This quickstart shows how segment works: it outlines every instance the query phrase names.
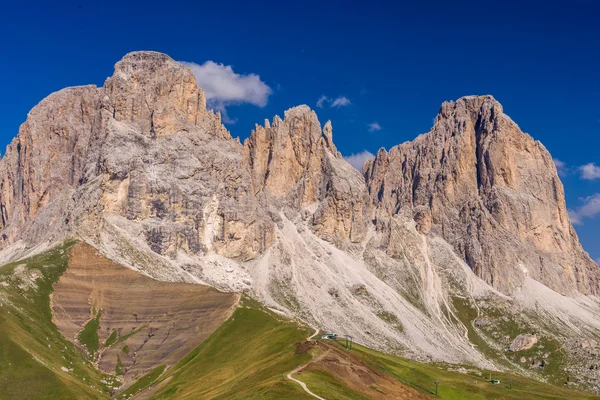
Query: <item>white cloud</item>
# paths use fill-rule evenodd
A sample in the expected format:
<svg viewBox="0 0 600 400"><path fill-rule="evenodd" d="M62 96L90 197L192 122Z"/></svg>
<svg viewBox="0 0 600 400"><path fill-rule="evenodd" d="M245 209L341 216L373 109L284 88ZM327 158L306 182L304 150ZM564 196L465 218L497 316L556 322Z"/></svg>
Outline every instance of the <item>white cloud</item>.
<svg viewBox="0 0 600 400"><path fill-rule="evenodd" d="M316 106L319 108L323 108L327 105L332 108L334 107L336 108L348 106L351 104L351 100L344 96L339 96L334 99L330 98L323 94L317 101Z"/></svg>
<svg viewBox="0 0 600 400"><path fill-rule="evenodd" d="M580 206L574 210L569 210L569 216L572 223L578 225L583 224L583 220L586 218L593 218L600 213L600 192L591 196L587 197L583 199L584 203Z"/></svg>
<svg viewBox="0 0 600 400"><path fill-rule="evenodd" d="M595 180L600 179L600 167L595 165L594 163L590 163L579 167L579 171L581 175L581 178L587 180Z"/></svg>
<svg viewBox="0 0 600 400"><path fill-rule="evenodd" d="M367 125L368 127L368 131L371 132L379 131L383 129L379 123L378 122L374 122Z"/></svg>
<svg viewBox="0 0 600 400"><path fill-rule="evenodd" d="M332 102L331 107L343 107L348 106L352 103L351 102L347 97L343 96L339 96Z"/></svg>
<svg viewBox="0 0 600 400"><path fill-rule="evenodd" d="M568 173L568 168L566 163L558 159L554 158L553 160L554 162L559 176L563 177L567 175Z"/></svg>
<svg viewBox="0 0 600 400"><path fill-rule="evenodd" d="M236 73L231 66L213 62L214 61L208 61L203 64L199 64L188 62L180 62L184 65L191 69L195 76L198 86L203 89L206 95L207 102L207 106L221 112L223 116L223 121L230 123L236 122L227 116L226 107L231 105L235 105L247 103L262 107L266 106L269 96L272 92L271 88L261 80L259 75L252 73L244 75Z"/></svg>
<svg viewBox="0 0 600 400"><path fill-rule="evenodd" d="M362 171L362 169L364 164L367 160L375 158L375 156L370 152L366 150L363 150L362 152L354 154L344 157L345 160L352 166L356 169L360 171Z"/></svg>
<svg viewBox="0 0 600 400"><path fill-rule="evenodd" d="M317 100L316 106L319 108L323 108L325 102L330 102L330 100L327 96L323 95Z"/></svg>

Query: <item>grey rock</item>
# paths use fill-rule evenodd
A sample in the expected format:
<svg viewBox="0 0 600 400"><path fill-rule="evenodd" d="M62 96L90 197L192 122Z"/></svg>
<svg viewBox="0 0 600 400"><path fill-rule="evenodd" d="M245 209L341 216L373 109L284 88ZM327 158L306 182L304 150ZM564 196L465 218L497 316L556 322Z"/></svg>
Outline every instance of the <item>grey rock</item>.
<svg viewBox="0 0 600 400"><path fill-rule="evenodd" d="M534 335L526 334L520 334L510 343L509 350L512 352L516 352L524 350L527 350L531 348L538 342L538 338Z"/></svg>

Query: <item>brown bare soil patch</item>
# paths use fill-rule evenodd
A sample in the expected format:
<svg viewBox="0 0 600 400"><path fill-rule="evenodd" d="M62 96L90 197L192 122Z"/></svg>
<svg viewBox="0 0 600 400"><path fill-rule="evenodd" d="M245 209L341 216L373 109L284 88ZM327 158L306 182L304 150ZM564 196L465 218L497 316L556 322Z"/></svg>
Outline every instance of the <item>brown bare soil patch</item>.
<svg viewBox="0 0 600 400"><path fill-rule="evenodd" d="M296 347L295 354L305 354L312 348L316 346L316 343L311 341L306 341L304 342L300 342L296 343Z"/></svg>
<svg viewBox="0 0 600 400"><path fill-rule="evenodd" d="M207 286L191 284L159 282L113 262L100 255L97 250L87 244L79 243L72 248L68 269L54 287L55 291L52 297L53 320L62 334L77 344L77 337L87 322L101 311L98 333L99 340L98 365L101 370L114 374L117 367L117 356L121 361L126 382L136 376L143 374L160 365L172 366L204 340L232 315L240 295L223 293ZM115 330L117 338L112 345L103 345Z"/></svg>
<svg viewBox="0 0 600 400"><path fill-rule="evenodd" d="M398 399L403 400L424 399L431 399L431 397L403 384L394 378L379 370L373 368L364 363L350 352L345 350L334 344L319 341L318 345L323 353L323 357L318 357L316 362L311 363L303 370L308 371L321 371L326 372L332 375L343 385L372 399Z"/></svg>

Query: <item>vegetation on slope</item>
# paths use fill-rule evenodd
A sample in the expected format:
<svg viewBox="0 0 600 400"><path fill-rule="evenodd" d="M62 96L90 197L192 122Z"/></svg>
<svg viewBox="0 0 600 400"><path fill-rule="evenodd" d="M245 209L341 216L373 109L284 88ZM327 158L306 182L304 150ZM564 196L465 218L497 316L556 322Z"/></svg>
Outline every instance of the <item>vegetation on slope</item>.
<svg viewBox="0 0 600 400"><path fill-rule="evenodd" d="M486 302L481 304L477 311L471 300L460 298L453 298L453 304L456 311L456 315L467 329L469 339L486 357L502 368L519 371L523 374L545 380L556 385L561 385L570 380L566 370L567 365L564 353L559 342L549 335L538 332L536 317L523 314L512 316L505 310L496 307ZM536 332L540 341L530 349L514 352L509 351L509 343L520 334ZM472 322L479 318L484 318L488 321L477 329Z"/></svg>
<svg viewBox="0 0 600 400"><path fill-rule="evenodd" d="M99 311L91 320L87 322L82 331L78 334L78 338L79 342L85 346L88 350L91 357L93 358L95 354L99 347L99 342L98 331L100 323L101 311Z"/></svg>
<svg viewBox="0 0 600 400"><path fill-rule="evenodd" d="M62 337L53 323L50 305L50 296L53 290L53 285L67 268L69 243L31 258L0 267L0 399L97 399L108 398L108 394L111 390L112 377L99 372L83 355L75 345Z"/></svg>
<svg viewBox="0 0 600 400"><path fill-rule="evenodd" d="M143 329L144 329L148 326L146 325L142 325L142 326L127 334L121 336L117 339L116 343L120 343L125 341L129 338L138 333ZM129 346L127 345L122 349L126 349L125 348L129 349ZM105 346L107 347L111 346L109 345ZM128 354L128 351L125 352Z"/></svg>
<svg viewBox="0 0 600 400"><path fill-rule="evenodd" d="M311 399L297 384L286 379L286 374L301 365L310 364L296 378L306 383L311 391L327 399L365 399L384 395L386 390L376 385L369 385L358 391L348 386L348 381L321 367L312 368L310 362L324 353L322 345L298 355L295 344L304 341L308 334L307 330L268 311L254 301L244 298L242 307L210 337L176 365L163 373L152 384L154 392L150 399L301 399ZM413 388L424 397L434 397L435 381L440 382L438 398L451 400L492 399L583 399L590 398L589 394L574 391L512 374L494 372L493 378L502 380L500 385L494 385L489 382L489 372L471 367L421 363L381 353L356 344L346 360L354 358L357 366L368 365L371 369L394 379L406 386ZM342 344L327 340L325 348L335 346L347 353ZM514 387L509 388L509 379Z"/></svg>
<svg viewBox="0 0 600 400"><path fill-rule="evenodd" d="M114 329L106 340L103 347L109 347L113 345L116 342L117 338L117 331L115 330Z"/></svg>
<svg viewBox="0 0 600 400"><path fill-rule="evenodd" d="M411 386L425 394L435 392L435 381L439 382L439 394L436 398L451 400L518 399L567 399L572 400L592 398L591 394L580 392L541 382L525 377L507 373L494 372L492 378L500 380L500 384L494 385L489 382L489 372L471 367L462 367L462 372L458 372L459 367L453 366L421 363L385 354L354 344L352 352L364 363L406 382L410 382ZM332 400L349 398L330 392L331 386L327 387L328 391L309 385L310 389L317 394ZM305 372L301 379L307 383L313 378L311 372ZM509 381L512 381L512 389L510 389Z"/></svg>
<svg viewBox="0 0 600 400"><path fill-rule="evenodd" d="M232 317L204 342L160 378L166 382L151 399L306 399L311 398L295 383L286 378L287 373L310 360L310 354L295 354L295 344L305 340L309 332L306 328L300 327L297 323L282 319L251 300L244 298L241 304Z"/></svg>
<svg viewBox="0 0 600 400"><path fill-rule="evenodd" d="M124 373L124 369L122 361L121 362L120 356L117 356L117 363L115 369L115 375L118 376L122 376Z"/></svg>
<svg viewBox="0 0 600 400"><path fill-rule="evenodd" d="M359 393L349 388L342 382L332 374L326 371L320 370L314 371L307 371L295 377L307 385L312 392L330 400L367 400L371 399L367 395Z"/></svg>
<svg viewBox="0 0 600 400"><path fill-rule="evenodd" d="M160 365L138 379L134 384L130 386L118 395L116 399L127 399L132 396L151 385L155 381L159 378L164 371L166 367L165 365Z"/></svg>

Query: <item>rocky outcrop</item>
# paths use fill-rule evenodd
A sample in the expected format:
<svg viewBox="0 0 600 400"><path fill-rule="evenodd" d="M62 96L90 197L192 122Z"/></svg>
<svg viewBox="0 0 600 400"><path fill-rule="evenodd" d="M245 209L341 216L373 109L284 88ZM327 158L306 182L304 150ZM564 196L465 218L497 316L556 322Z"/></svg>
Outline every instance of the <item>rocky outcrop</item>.
<svg viewBox="0 0 600 400"><path fill-rule="evenodd" d="M597 267L583 250L568 217L562 185L551 157L543 145L526 134L504 113L500 104L490 96L471 96L443 104L431 131L410 142L392 148L389 152L381 148L375 159L365 165L364 174L373 202L379 206L381 218L403 212L415 217L421 231L427 233L430 229L446 239L479 277L505 293L515 293L519 291L525 278L531 277L562 293L576 293L595 294L598 290L599 276Z"/></svg>
<svg viewBox="0 0 600 400"><path fill-rule="evenodd" d="M107 224L116 225L118 230L140 238L156 254L173 258L180 252L197 256L211 251L230 258L251 259L268 248L273 238L273 216L284 208L301 214L319 236L341 246L364 239L367 227L369 199L362 176L346 164L333 144L331 122L322 128L314 112L304 105L286 111L283 121L278 117L263 127L257 127L243 147L221 124L220 115L206 109L206 100L191 71L164 54L152 52L134 52L127 55L115 65L114 73L101 88L90 86L66 89L50 96L34 108L0 163L0 195L2 243L6 246L21 240L25 243L56 240L65 235L80 235L98 243Z"/></svg>
<svg viewBox="0 0 600 400"><path fill-rule="evenodd" d="M153 137L177 132L195 127L222 138L230 138L229 132L220 124L220 117L214 118L214 114L206 109L206 98L202 89L198 88L194 75L190 70L164 54L153 52L136 52L128 54L116 64L114 74L104 84L105 100L115 120L128 123L144 134Z"/></svg>
<svg viewBox="0 0 600 400"><path fill-rule="evenodd" d="M244 144L247 154L248 163L252 172L252 180L255 193L264 193L276 201L282 201L290 205L294 210L303 211L305 218L309 218L314 231L323 238L339 245L349 242L359 242L364 239L369 218L368 197L363 179L360 174L345 162L332 141L332 126L329 120L322 129L315 112L305 105L286 110L283 120L276 116L271 124L266 120L264 126L256 126L254 130Z"/></svg>
<svg viewBox="0 0 600 400"><path fill-rule="evenodd" d="M516 352L530 349L538 342L538 338L534 335L524 334L520 334L512 341L509 347L509 351Z"/></svg>
<svg viewBox="0 0 600 400"><path fill-rule="evenodd" d="M164 54L149 52L135 52L127 55L115 65L115 71L102 88L90 86L66 89L50 96L33 109L0 163L0 193L2 241L5 246L20 240L25 243L56 240L65 235L82 235L98 242L108 217L119 217L119 227L144 238L144 242L158 255L174 257L179 249L194 255L213 250L228 257L252 258L269 245L272 226L263 207L259 207L252 191L249 170L244 163L243 148L221 124L220 116L207 109L204 94L197 86L192 72Z"/></svg>
<svg viewBox="0 0 600 400"><path fill-rule="evenodd" d="M562 185L547 149L520 130L491 96L472 96L443 104L430 132L388 151L380 150L375 159L366 163L363 177L345 162L333 143L331 122L322 127L314 111L300 105L254 129L243 146L222 126L219 114L206 109L206 100L191 71L164 54L134 51L120 60L102 88L91 86L69 88L49 96L33 109L0 163L0 239L4 247L14 242L34 243L76 233L100 241L100 228L110 220L120 231L140 238L156 254L173 258L180 252L201 255L211 251L230 258L251 259L262 253L272 244L279 212L295 212L315 234L341 248L364 240L375 216L375 229L383 235L378 243L392 257L401 257L404 250L395 233L403 222L393 217L414 218L417 230L425 235L442 236L483 280L505 293L517 294L528 276L564 294L597 294L599 270L582 249L567 214Z"/></svg>
<svg viewBox="0 0 600 400"><path fill-rule="evenodd" d="M31 110L25 123L21 125L18 136L8 145L4 156L0 162L0 203L1 215L0 226L1 236L0 243L7 244L15 241L24 236L29 237L34 243L46 232L53 230L55 226L63 224L64 206L74 188L81 183L93 126L96 120L99 103L99 90L93 86L84 86L64 89L49 96ZM48 215L47 224L38 231L32 224L33 220L45 210Z"/></svg>

